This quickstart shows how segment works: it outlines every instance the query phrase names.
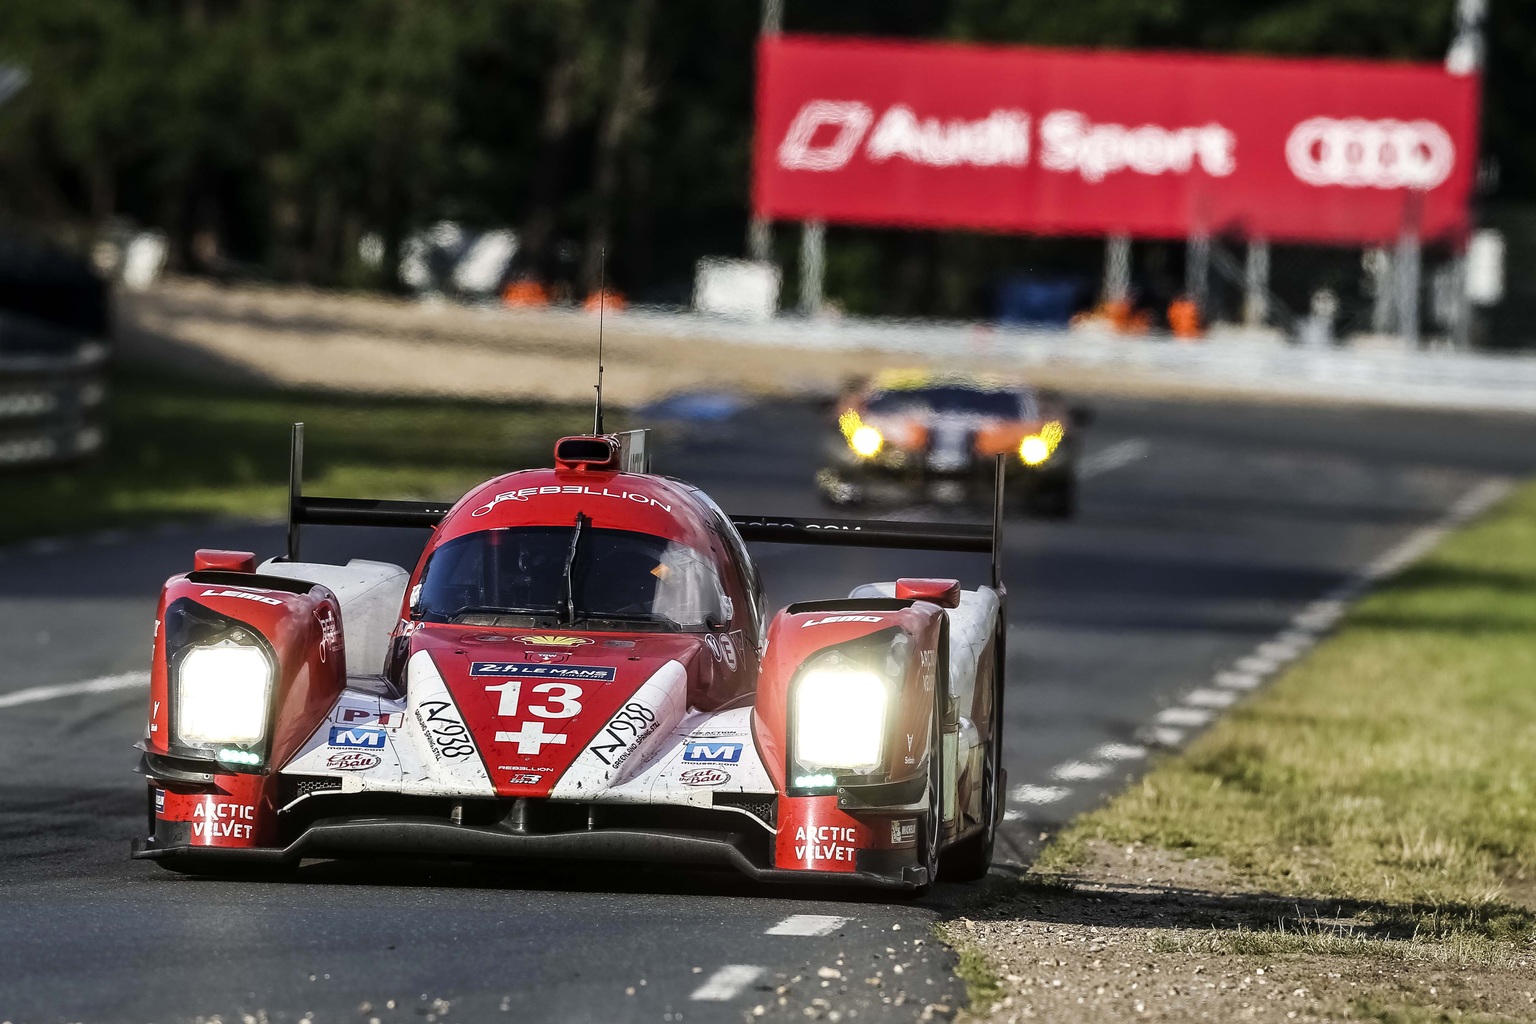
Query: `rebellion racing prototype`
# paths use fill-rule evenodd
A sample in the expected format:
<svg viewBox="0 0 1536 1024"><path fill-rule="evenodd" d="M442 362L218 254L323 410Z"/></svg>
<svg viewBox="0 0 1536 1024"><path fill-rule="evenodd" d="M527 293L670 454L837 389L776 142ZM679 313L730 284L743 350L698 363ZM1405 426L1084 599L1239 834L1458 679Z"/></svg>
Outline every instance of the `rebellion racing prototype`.
<svg viewBox="0 0 1536 1024"><path fill-rule="evenodd" d="M512 472L477 487L452 506L307 497L300 492L302 428L295 426L288 555L258 564L250 552L198 550L193 569L165 583L155 624L151 692L140 770L148 779L148 833L132 854L181 872L212 873L287 866L306 858L397 856L477 860L518 858L658 861L731 866L758 880L865 884L918 891L938 878L977 879L989 866L1006 781L1000 764L1005 592L998 575L1000 507L990 527L727 516L698 488L648 472L643 432L562 438L552 468ZM747 540L991 552L992 584L964 591L956 579L913 578L863 584L841 599L791 605L769 617ZM415 569L357 559L343 565L299 561L299 528L306 524L432 527Z"/></svg>

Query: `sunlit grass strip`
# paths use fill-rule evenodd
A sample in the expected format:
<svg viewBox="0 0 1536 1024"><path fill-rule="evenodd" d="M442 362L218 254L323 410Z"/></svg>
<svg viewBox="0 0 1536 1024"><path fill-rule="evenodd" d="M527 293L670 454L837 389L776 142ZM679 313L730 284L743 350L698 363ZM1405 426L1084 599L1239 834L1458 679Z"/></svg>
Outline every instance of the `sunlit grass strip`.
<svg viewBox="0 0 1536 1024"><path fill-rule="evenodd" d="M113 383L107 448L99 458L79 465L9 473L0 478L0 545L36 536L56 536L89 529L150 524L175 519L280 517L285 511L289 424L306 422L306 489L312 493L342 496L434 499L457 498L470 486L504 471L549 464L557 436L590 430L591 410L521 403L373 398L239 388L171 377L162 372L129 367Z"/></svg>
<svg viewBox="0 0 1536 1024"><path fill-rule="evenodd" d="M1184 752L1159 762L1138 786L1070 826L1042 855L1036 871L1069 871L1082 855L1084 841L1138 842L1226 861L1244 883L1282 895L1339 901L1372 920L1408 921L1421 940L1468 935L1527 943L1536 941L1536 586L1536 486L1525 486L1481 523L1453 538L1351 612L1335 635L1263 693L1236 708Z"/></svg>

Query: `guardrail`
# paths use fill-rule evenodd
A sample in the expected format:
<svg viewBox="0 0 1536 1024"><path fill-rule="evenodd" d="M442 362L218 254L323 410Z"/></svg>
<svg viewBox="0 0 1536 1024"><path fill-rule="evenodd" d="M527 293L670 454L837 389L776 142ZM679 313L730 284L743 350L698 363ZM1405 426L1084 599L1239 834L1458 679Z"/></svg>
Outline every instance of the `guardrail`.
<svg viewBox="0 0 1536 1024"><path fill-rule="evenodd" d="M33 318L0 312L0 468L71 461L95 453L105 442L103 413L107 391L105 372L111 351L103 341L88 339Z"/></svg>

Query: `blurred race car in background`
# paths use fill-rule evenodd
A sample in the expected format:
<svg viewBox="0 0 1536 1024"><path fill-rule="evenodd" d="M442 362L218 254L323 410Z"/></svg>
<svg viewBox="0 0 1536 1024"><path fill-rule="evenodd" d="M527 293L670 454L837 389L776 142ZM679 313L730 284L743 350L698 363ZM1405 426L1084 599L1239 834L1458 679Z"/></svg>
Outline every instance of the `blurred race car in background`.
<svg viewBox="0 0 1536 1024"><path fill-rule="evenodd" d="M1001 454L1007 459L1007 504L1012 510L1059 518L1069 518L1075 511L1080 431L1092 420L1089 410L1067 406L1059 395L994 378L909 371L888 372L847 389L836 410L836 430L827 441L828 462L816 475L821 496L831 505L936 503L941 504L982 504L991 498L994 461Z"/></svg>
<svg viewBox="0 0 1536 1024"><path fill-rule="evenodd" d="M203 874L294 866L303 858L402 856L460 859L659 861L729 866L759 880L923 890L937 878L977 879L988 871L1006 784L1000 752L1006 621L999 563L1000 504L990 526L725 515L700 489L651 473L632 435L584 435L559 441L552 468L519 470L487 481L453 504L303 497L300 486L301 434L295 430L288 556L257 564L253 553L207 550L165 584L155 625L152 681L140 770L148 780L147 834L133 854L178 871ZM844 598L794 604L771 615L746 540L966 551L993 555L991 583L967 590L954 578L866 582ZM433 528L415 568L357 560L341 565L299 561L298 528L304 524Z"/></svg>

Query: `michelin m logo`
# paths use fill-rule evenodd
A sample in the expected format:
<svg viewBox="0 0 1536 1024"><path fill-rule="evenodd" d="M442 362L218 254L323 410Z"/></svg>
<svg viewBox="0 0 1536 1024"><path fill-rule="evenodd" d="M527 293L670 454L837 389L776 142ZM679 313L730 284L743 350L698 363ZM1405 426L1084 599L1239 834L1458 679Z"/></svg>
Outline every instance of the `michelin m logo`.
<svg viewBox="0 0 1536 1024"><path fill-rule="evenodd" d="M744 745L734 742L719 743L713 742L689 742L684 749L683 761L694 763L739 763Z"/></svg>
<svg viewBox="0 0 1536 1024"><path fill-rule="evenodd" d="M381 749L386 745L387 734L383 729L369 728L354 728L342 726L333 726L330 731L329 744L334 747L345 747Z"/></svg>

